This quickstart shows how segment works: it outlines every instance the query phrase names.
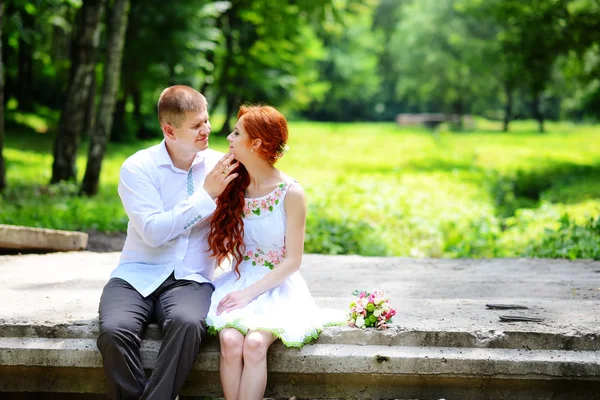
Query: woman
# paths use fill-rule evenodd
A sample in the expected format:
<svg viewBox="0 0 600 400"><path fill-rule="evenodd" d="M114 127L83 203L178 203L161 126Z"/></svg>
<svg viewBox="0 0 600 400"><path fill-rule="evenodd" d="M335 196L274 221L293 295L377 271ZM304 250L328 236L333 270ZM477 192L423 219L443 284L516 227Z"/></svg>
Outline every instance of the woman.
<svg viewBox="0 0 600 400"><path fill-rule="evenodd" d="M208 240L211 249L219 262L231 256L233 269L216 280L207 322L212 332L218 332L221 346L220 373L225 399L263 399L267 377L266 353L270 345L279 337L288 347L300 347L317 336L322 327L322 312L317 309L304 280L298 272L303 255L306 209L304 192L298 183L274 167L275 162L283 155L288 137L287 121L280 112L270 106L242 106L239 111L237 125L227 139L237 162L224 168L222 173L226 175L235 170L239 175L217 199L217 208L213 216Z"/></svg>

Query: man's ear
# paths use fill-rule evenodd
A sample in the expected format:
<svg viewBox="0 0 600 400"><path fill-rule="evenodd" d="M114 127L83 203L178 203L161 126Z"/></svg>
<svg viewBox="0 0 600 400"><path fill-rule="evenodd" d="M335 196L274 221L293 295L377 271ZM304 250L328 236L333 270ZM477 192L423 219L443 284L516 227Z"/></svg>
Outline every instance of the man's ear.
<svg viewBox="0 0 600 400"><path fill-rule="evenodd" d="M173 127L169 124L163 124L162 127L163 132L166 137L171 139L175 139L175 135L173 129Z"/></svg>

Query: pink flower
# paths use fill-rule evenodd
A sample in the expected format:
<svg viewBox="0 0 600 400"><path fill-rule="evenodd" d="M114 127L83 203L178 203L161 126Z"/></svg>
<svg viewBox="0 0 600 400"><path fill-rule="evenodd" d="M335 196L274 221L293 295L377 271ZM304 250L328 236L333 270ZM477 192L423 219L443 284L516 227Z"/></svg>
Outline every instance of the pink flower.
<svg viewBox="0 0 600 400"><path fill-rule="evenodd" d="M377 306L384 302L385 302L385 300L383 296L383 293L379 291L375 291L371 296L372 300L373 303Z"/></svg>
<svg viewBox="0 0 600 400"><path fill-rule="evenodd" d="M357 301L355 308L354 306L354 311L358 314L362 314L365 310L363 305L358 302Z"/></svg>
<svg viewBox="0 0 600 400"><path fill-rule="evenodd" d="M275 263L279 261L279 255L277 251L273 250L272 250L268 252L267 256L272 263Z"/></svg>

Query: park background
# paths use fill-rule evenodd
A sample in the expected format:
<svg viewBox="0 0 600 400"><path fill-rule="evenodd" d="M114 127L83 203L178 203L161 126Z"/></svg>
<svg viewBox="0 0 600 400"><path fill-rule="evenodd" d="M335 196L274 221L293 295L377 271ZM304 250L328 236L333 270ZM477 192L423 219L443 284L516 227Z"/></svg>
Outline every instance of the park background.
<svg viewBox="0 0 600 400"><path fill-rule="evenodd" d="M162 89L173 84L187 84L207 95L213 128L211 147L226 152L225 136L231 130L240 103L268 103L280 108L290 120L290 149L277 165L304 185L308 201L306 253L386 255L417 257L536 257L600 259L600 29L600 0L173 0L42 0L32 1L2 0L0 115L0 223L104 233L125 232L127 220L116 191L120 166L127 156L162 139L156 116L156 101ZM437 114L449 120L433 128L394 123L398 114Z"/></svg>

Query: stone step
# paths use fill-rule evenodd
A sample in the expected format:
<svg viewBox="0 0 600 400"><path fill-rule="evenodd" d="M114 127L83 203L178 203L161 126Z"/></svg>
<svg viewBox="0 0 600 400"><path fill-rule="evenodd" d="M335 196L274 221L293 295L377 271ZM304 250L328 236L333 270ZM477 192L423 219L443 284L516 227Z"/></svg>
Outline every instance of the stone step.
<svg viewBox="0 0 600 400"><path fill-rule="evenodd" d="M592 351L600 350L600 335L569 332L507 331L499 331L491 330L486 332L478 331L423 331L406 329L400 326L393 325L388 329L383 331L370 329L361 330L348 327L328 327L320 335L317 342L321 344L336 345L352 344L362 346L369 345L470 348L509 349L522 350L559 350ZM97 319L88 325L58 325L54 326L34 325L0 325L0 337L23 337L57 339L94 339L98 336ZM142 337L146 340L161 340L161 335L157 325L151 324ZM209 343L217 338L206 337Z"/></svg>
<svg viewBox="0 0 600 400"><path fill-rule="evenodd" d="M87 247L88 237L87 233L31 227L7 225L0 224L0 249L7 249L29 251L76 251L85 249Z"/></svg>
<svg viewBox="0 0 600 400"><path fill-rule="evenodd" d="M293 395L326 398L331 397L386 398L427 393L432 398L440 395L439 386L463 391L462 399L476 398L475 393L498 386L508 388L529 388L525 392L530 394L533 387L542 393L556 390L557 382L583 394L600 390L600 359L597 351L534 350L340 344L316 344L305 346L301 349L288 349L276 342L270 350L268 361L270 382L269 393L273 396ZM65 339L0 337L0 391L41 391L92 393L100 393L104 390L101 367L102 361L94 339ZM217 343L213 341L204 345L186 385L185 395L222 396L218 379L219 351ZM159 340L144 340L141 350L142 362L147 369L153 369L160 345ZM52 377L52 387L48 386L48 377Z"/></svg>

